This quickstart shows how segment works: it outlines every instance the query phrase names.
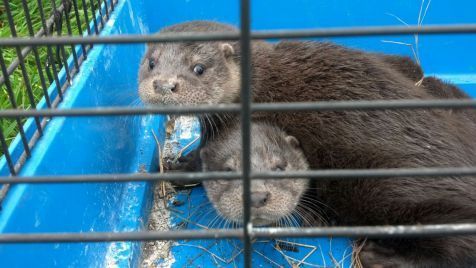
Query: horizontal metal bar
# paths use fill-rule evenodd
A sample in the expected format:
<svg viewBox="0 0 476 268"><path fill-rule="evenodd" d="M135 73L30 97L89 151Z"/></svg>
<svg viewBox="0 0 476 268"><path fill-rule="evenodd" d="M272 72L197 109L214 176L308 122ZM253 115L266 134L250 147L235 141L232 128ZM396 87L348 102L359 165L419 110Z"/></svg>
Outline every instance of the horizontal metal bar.
<svg viewBox="0 0 476 268"><path fill-rule="evenodd" d="M192 107L182 106L162 106L138 108L128 107L99 107L93 108L71 109L53 109L31 110L7 109L0 111L0 118L11 118L37 116L46 116L50 117L57 116L107 116L130 115L164 114L186 114L188 113L193 114L215 112L239 112L239 104L233 104L231 105L213 105L215 106L205 105Z"/></svg>
<svg viewBox="0 0 476 268"><path fill-rule="evenodd" d="M107 232L73 233L34 233L30 234L24 233L0 234L0 243L53 243L65 242L69 243L86 242L104 242L127 241L144 241L167 240L194 239L214 239L241 238L243 233L242 229L211 229L207 230L191 230L169 231L128 232Z"/></svg>
<svg viewBox="0 0 476 268"><path fill-rule="evenodd" d="M379 169L337 169L315 170L288 172L276 172L252 173L252 179L269 178L283 179L286 178L304 178L327 179L351 179L366 178L381 179L393 177L437 177L460 176L476 176L476 167L445 167L441 168L401 168Z"/></svg>
<svg viewBox="0 0 476 268"><path fill-rule="evenodd" d="M269 112L273 111L333 111L356 110L364 111L373 110L379 110L383 109L387 110L404 109L425 109L429 108L452 109L461 109L476 108L476 100L470 99L456 99L434 100L413 99L409 100L367 100L345 101L329 101L282 103L255 103L251 106L253 111L265 111Z"/></svg>
<svg viewBox="0 0 476 268"><path fill-rule="evenodd" d="M277 103L254 103L250 106L253 112L296 111L332 111L355 110L363 111L370 110L420 109L472 109L476 108L476 100L453 100L374 100L364 101L360 100L352 101L329 101L307 102ZM127 115L164 114L197 114L206 113L229 112L238 113L240 110L240 104L220 104L216 105L178 106L160 106L142 107L138 108L134 107L105 107L70 109L50 109L32 110L6 109L0 111L0 118L12 118L38 116L104 116Z"/></svg>
<svg viewBox="0 0 476 268"><path fill-rule="evenodd" d="M290 228L251 228L250 233L251 237L265 237L269 238L288 237L322 237L326 236L341 237L376 237L383 238L406 237L426 237L460 235L472 235L476 234L476 224L469 223L467 224L410 225L386 226L360 226L350 227L346 226L334 227ZM208 230L185 230L163 231L133 232L97 232L75 233L8 233L0 234L0 243L58 243L99 242L138 241L174 240L187 239L218 239L243 238L243 229L210 229Z"/></svg>
<svg viewBox="0 0 476 268"><path fill-rule="evenodd" d="M254 173L250 175L252 179L269 179L274 178L278 179L293 178L337 179L356 179L360 178L379 179L399 177L427 177L470 176L476 176L476 167L454 167L450 168L403 168L381 169L335 169L285 172L276 172ZM105 174L83 175L65 175L43 176L31 176L25 177L21 176L13 177L4 176L0 177L0 184L7 183L13 184L28 183L80 183L105 182L153 181L162 180L184 181L211 180L223 179L232 180L241 179L241 173L237 172L176 172L172 173L148 173L126 174Z"/></svg>
<svg viewBox="0 0 476 268"><path fill-rule="evenodd" d="M0 39L0 46L32 46L55 45L90 44L120 44L141 43L164 42L205 41L216 41L239 40L240 36L240 32L211 32L207 33L163 33L159 35L155 34L139 35L92 36L84 37L77 36L73 37L27 38L4 38ZM476 33L476 24L452 24L454 25L402 26L349 27L343 28L314 29L308 30L285 30L257 31L251 33L251 39L272 39L295 38L328 37L374 36L379 35L437 34L451 34Z"/></svg>
<svg viewBox="0 0 476 268"><path fill-rule="evenodd" d="M462 235L472 235L476 234L476 224L469 223L467 224L449 224L427 225L409 225L387 226L376 226L338 227L306 228L253 228L251 235L255 237L277 238L280 237L319 237L323 236L344 237L357 237L380 238L407 237L430 237L439 236Z"/></svg>
<svg viewBox="0 0 476 268"><path fill-rule="evenodd" d="M0 177L0 184L7 183L13 184L28 183L38 184L41 183L80 183L103 182L120 182L143 181L156 181L160 180L169 181L192 181L203 180L232 179L241 179L241 173L223 172L200 172L178 173L173 173L148 173L126 174L102 174L86 175L42 176L20 177L21 176L12 177L4 176Z"/></svg>

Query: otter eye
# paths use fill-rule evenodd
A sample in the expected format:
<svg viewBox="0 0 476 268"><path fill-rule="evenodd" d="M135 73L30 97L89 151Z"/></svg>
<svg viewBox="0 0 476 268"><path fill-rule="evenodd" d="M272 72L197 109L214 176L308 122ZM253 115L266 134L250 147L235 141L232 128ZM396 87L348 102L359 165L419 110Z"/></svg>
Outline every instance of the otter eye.
<svg viewBox="0 0 476 268"><path fill-rule="evenodd" d="M193 72L197 75L201 75L203 74L205 70L205 66L204 66L201 64L196 64L193 69Z"/></svg>
<svg viewBox="0 0 476 268"><path fill-rule="evenodd" d="M149 70L150 70L154 69L155 65L155 63L154 59L150 58L152 59L149 59Z"/></svg>

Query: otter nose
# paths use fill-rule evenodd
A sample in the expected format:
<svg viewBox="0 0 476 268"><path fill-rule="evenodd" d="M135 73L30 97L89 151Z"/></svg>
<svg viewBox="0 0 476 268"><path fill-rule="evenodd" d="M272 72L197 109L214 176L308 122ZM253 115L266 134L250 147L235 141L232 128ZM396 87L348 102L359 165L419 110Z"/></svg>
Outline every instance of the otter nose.
<svg viewBox="0 0 476 268"><path fill-rule="evenodd" d="M251 203L252 207L257 208L258 208L262 207L266 205L270 197L270 193L268 192L252 192L251 195Z"/></svg>
<svg viewBox="0 0 476 268"><path fill-rule="evenodd" d="M154 80L153 82L153 86L156 93L160 93L165 94L172 92L174 92L176 89L177 83L175 82L169 83L171 82L165 82L157 80Z"/></svg>

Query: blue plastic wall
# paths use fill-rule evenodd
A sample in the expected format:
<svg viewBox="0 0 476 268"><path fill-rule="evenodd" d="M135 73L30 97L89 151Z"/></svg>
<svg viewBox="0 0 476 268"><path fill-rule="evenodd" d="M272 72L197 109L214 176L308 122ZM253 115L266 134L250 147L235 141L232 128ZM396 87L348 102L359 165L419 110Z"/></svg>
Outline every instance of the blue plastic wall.
<svg viewBox="0 0 476 268"><path fill-rule="evenodd" d="M16 185L12 187L0 210L0 232L74 232L135 230L143 228L152 197L149 183L115 183L110 184L32 185ZM23 176L57 174L127 173L153 169L154 142L151 135L153 128L163 140L164 117L117 117L54 118L50 121L44 133L21 172ZM402 25L402 21L411 24L417 24L421 0L384 1L343 0L339 1L323 0L319 1L307 0L288 1L276 0L261 0L252 2L252 28L256 30L379 25ZM145 50L145 45L97 45L91 51L60 106L60 108L138 105L137 86L137 72L140 59ZM154 32L166 25L193 19L209 19L239 25L238 1L219 1L177 0L171 1L141 0L129 1L120 0L102 34ZM102 267L114 264L123 267L136 266L139 254L137 243L92 244L81 244L0 245L0 267ZM433 74L456 83L476 97L476 55L473 51L476 43L476 35L440 36L420 36L417 41L420 60L427 75ZM476 23L476 1L458 0L453 1L433 0L429 7L423 24L461 23ZM411 47L387 42L403 42L415 45L414 36L355 38L341 38L333 40L346 45L367 50L412 55ZM17 157L22 148L17 138L11 145L11 150ZM0 174L6 174L5 160L0 159ZM31 134L34 129L30 120L26 124Z"/></svg>

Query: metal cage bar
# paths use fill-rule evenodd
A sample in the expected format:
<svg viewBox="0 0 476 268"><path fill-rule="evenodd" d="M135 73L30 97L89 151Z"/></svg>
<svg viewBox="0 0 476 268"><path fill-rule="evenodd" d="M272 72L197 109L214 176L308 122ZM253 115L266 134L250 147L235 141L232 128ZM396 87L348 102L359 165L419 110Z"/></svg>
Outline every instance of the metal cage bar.
<svg viewBox="0 0 476 268"><path fill-rule="evenodd" d="M38 31L34 36L35 37L40 37L44 35L47 36L48 34L48 29L52 27L54 23L54 15L53 15L46 20L44 16L42 4L41 0L37 1L39 7L40 17L42 21L43 28ZM8 74L12 74L19 65L19 61L17 57L8 67ZM25 57L32 51L32 46L28 46L22 49L22 56ZM0 84L4 84L4 78L2 75L0 78ZM60 5L57 9L61 11L63 9L63 5Z"/></svg>
<svg viewBox="0 0 476 268"><path fill-rule="evenodd" d="M250 5L249 0L240 0L240 48L241 56L240 60L241 74L241 124L242 150L241 154L242 164L242 175L243 185L242 189L243 201L243 233L244 255L244 267L251 267L252 263L252 252L253 252L250 233L252 228L252 224L250 220L251 216L251 181L250 177L251 169L251 162L250 158L251 152L251 136L250 132L251 128L251 106L250 108L251 98L250 90L251 84L251 50L250 27Z"/></svg>
<svg viewBox="0 0 476 268"><path fill-rule="evenodd" d="M11 158L10 151L9 153L8 147L6 142L5 137L3 133L3 130L0 126L0 142L2 150L4 153L5 158L11 175L15 177L16 173L13 162Z"/></svg>
<svg viewBox="0 0 476 268"><path fill-rule="evenodd" d="M73 0L71 1L73 6L75 18L76 24L78 28L79 35L82 35L83 33L82 25L81 24L81 20L79 15L79 11L78 7L77 2L76 0ZM82 44L81 45L83 58L85 59L87 56L87 52L86 45ZM87 23L88 23L87 19L86 22Z"/></svg>
<svg viewBox="0 0 476 268"><path fill-rule="evenodd" d="M251 103L250 108L252 112L275 112L320 111L336 111L355 110L359 111L378 110L413 109L476 109L476 100L384 100L366 101L329 101L307 102L273 103ZM162 114L192 114L215 113L219 112L240 113L240 105L234 104L222 105L170 106L165 105L158 107L102 107L92 108L58 109L25 110L15 109L6 109L0 111L0 118L15 118L37 116L46 116L50 117L57 116L108 116L131 115Z"/></svg>
<svg viewBox="0 0 476 268"><path fill-rule="evenodd" d="M27 95L32 109L36 109L36 102L34 98L30 80L27 70L25 66L24 58L22 54L21 49L18 45L15 48L20 67L26 88ZM5 11L10 29L11 34L13 38L17 37L16 29L14 24L14 20L10 9L10 5L8 0L4 0L3 3L4 3ZM35 116L34 119L37 129L41 134L43 130L41 124L39 117Z"/></svg>
<svg viewBox="0 0 476 268"><path fill-rule="evenodd" d="M92 18L94 26L94 28L96 35L99 35L99 29L96 14L95 7L94 9L94 4L93 0L90 0L90 6L92 13ZM85 0L81 0L83 1L83 6L86 7L87 7Z"/></svg>
<svg viewBox="0 0 476 268"><path fill-rule="evenodd" d="M105 9L106 20L108 20L110 15L109 16L108 3L107 5L108 0L103 0L105 1L101 1L104 3ZM100 5L101 7L101 4Z"/></svg>
<svg viewBox="0 0 476 268"><path fill-rule="evenodd" d="M58 76L58 72L56 68L54 55L51 46L47 46L47 54L48 60L51 66L51 70L53 71L53 79L50 79L50 82L54 81L57 89L58 96L62 99L62 93L60 89L61 88ZM47 38L50 34L50 33L48 29L48 25L45 19L43 6L42 1L43 0L39 0L37 1L41 20L44 33ZM53 26L54 20L54 14L51 21L51 22ZM46 67L47 73L48 71L48 67Z"/></svg>
<svg viewBox="0 0 476 268"><path fill-rule="evenodd" d="M72 5L70 1L68 0L62 0L62 3L65 7L63 14L64 12L64 19L66 23L67 28L68 36L72 36L72 31L71 24L70 20L69 13L72 7ZM71 52L73 57L74 67L77 69L75 70L79 70L79 65L78 58L75 47L74 45L71 45Z"/></svg>
<svg viewBox="0 0 476 268"><path fill-rule="evenodd" d="M361 237L382 238L411 237L437 237L455 235L472 235L476 234L476 224L440 224L436 225L408 225L386 226L362 226L350 227L346 226L336 227L288 228L250 228L249 235L251 238L260 237L272 238L293 237L306 237L327 236L332 235L338 237L352 237L357 238ZM243 233L242 229L210 229L206 230L153 231L141 232L97 232L75 233L40 233L28 234L12 233L0 235L0 243L58 243L101 242L130 241L178 240L181 239L210 239L243 238L247 236Z"/></svg>
<svg viewBox="0 0 476 268"><path fill-rule="evenodd" d="M259 31L251 32L250 38L254 40L257 39L288 39L305 38L328 37L383 36L381 35L404 35L421 34L423 35L476 33L476 24L455 24L453 25L409 26L384 26L341 28L318 29L308 30L289 30L267 31ZM4 38L0 39L0 46L31 46L54 45L89 44L118 44L141 43L166 42L216 41L239 40L241 33L217 32L209 33L164 33L159 35L149 34L135 34L106 36L70 37L36 38Z"/></svg>
<svg viewBox="0 0 476 268"><path fill-rule="evenodd" d="M249 179L284 179L292 177L298 179L310 178L323 180L340 179L383 179L393 177L418 177L422 179L435 178L445 176L456 176L460 177L471 176L476 176L476 167L434 167L432 168L403 168L381 169L335 169L319 170L275 172L264 172L256 173L250 172ZM0 176L0 183L18 184L29 183L79 183L104 182L156 181L160 180L169 181L191 181L202 180L200 181L221 179L234 180L242 179L242 173L232 172L175 172L173 173L145 173L123 174L106 174L84 175L64 175L42 176L25 176L12 178L7 176Z"/></svg>
<svg viewBox="0 0 476 268"><path fill-rule="evenodd" d="M64 45L57 45L56 51L57 53L57 58L58 60L63 62L63 66L65 69L66 78L70 84L72 80L71 75L71 74L67 60L67 58L65 50ZM55 22L57 30L57 35L60 36L62 35L62 13L57 9L56 4L56 0L51 0L51 1L53 8L53 14L55 18Z"/></svg>
<svg viewBox="0 0 476 268"><path fill-rule="evenodd" d="M91 30L89 22L90 22L88 15L87 9L87 5L85 1L86 0L80 0L82 1L83 13L85 18L86 24L86 29L89 37L91 34L92 30ZM98 34L97 27L95 29L96 34ZM73 2L77 4L77 0L73 0ZM94 13L93 16L94 18ZM95 24L95 21L94 22Z"/></svg>
<svg viewBox="0 0 476 268"><path fill-rule="evenodd" d="M2 51L0 48L0 68L5 79L5 85L6 89L10 102L10 103L13 108L17 108L17 106L13 90L11 85L10 80L5 63ZM22 122L21 122L20 118L16 118L16 122L19 130L20 136L24 149L25 152L28 157L30 156L30 148L25 133ZM8 149L6 152L8 153Z"/></svg>
<svg viewBox="0 0 476 268"><path fill-rule="evenodd" d="M101 27L102 29L104 26L104 21L101 5L101 0L97 0L99 17L100 17Z"/></svg>
<svg viewBox="0 0 476 268"><path fill-rule="evenodd" d="M38 50L37 47L33 47L33 52L35 59L35 61L43 92L43 94L45 97L45 101L47 105L48 108L51 108L51 101L48 92L47 93L48 86L46 83L39 56ZM31 19L30 12L27 1L26 0L22 0L22 5L24 10L26 22L30 37L34 37L34 28L33 30Z"/></svg>

